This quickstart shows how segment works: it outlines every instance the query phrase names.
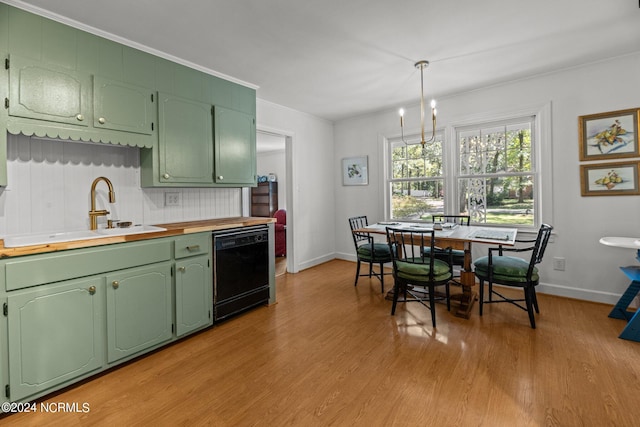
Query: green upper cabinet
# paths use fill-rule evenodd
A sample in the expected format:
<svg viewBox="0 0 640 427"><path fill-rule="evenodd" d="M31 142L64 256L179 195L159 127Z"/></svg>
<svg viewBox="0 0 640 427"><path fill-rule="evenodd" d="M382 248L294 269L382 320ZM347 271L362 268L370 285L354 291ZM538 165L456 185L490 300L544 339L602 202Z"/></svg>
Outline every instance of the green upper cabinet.
<svg viewBox="0 0 640 427"><path fill-rule="evenodd" d="M98 76L94 76L94 107L93 126L98 128L152 135L154 126L153 121L154 95L152 90L128 83L108 79Z"/></svg>
<svg viewBox="0 0 640 427"><path fill-rule="evenodd" d="M10 55L9 64L9 82L10 86L9 107L9 115L14 116L88 127L89 76L79 72L50 64L44 65L36 61L14 55Z"/></svg>
<svg viewBox="0 0 640 427"><path fill-rule="evenodd" d="M10 133L42 136L96 142L103 142L142 147L152 147L157 137L155 129L156 112L154 100L154 93L151 89L125 82L94 75L92 88L90 74L50 63L46 63L13 54L7 60L9 75L9 88L7 102L9 106L7 128Z"/></svg>
<svg viewBox="0 0 640 427"><path fill-rule="evenodd" d="M7 61L6 74L0 83L0 88L8 108L0 109L0 128L7 128L5 133L31 135L69 140L124 145L140 148L141 187L236 187L256 184L255 122L256 110L255 90L86 32L0 2L0 52ZM6 135L0 138L0 186L6 184Z"/></svg>
<svg viewBox="0 0 640 427"><path fill-rule="evenodd" d="M239 184L256 185L256 134L255 117L249 114L221 107L215 106L215 182L219 184Z"/></svg>
<svg viewBox="0 0 640 427"><path fill-rule="evenodd" d="M164 183L192 183L209 184L213 182L213 137L211 105L164 93L159 93L159 182Z"/></svg>

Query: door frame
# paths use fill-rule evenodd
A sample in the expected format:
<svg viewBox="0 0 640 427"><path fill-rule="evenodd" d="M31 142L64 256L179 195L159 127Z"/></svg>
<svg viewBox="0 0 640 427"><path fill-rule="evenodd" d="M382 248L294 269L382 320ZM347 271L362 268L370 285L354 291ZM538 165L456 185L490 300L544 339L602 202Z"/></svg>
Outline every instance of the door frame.
<svg viewBox="0 0 640 427"><path fill-rule="evenodd" d="M295 148L294 140L295 136L294 132L285 130L268 127L256 124L256 132L269 135L283 137L285 140L285 162L286 180L287 184L285 188L287 205L286 209L287 213L287 224L286 241L287 253L286 258L287 272L293 273L297 273L299 270L296 260L294 248L295 246L295 210L294 181L295 173L294 166L292 161ZM243 202L243 216L250 216L250 188L244 187L242 196Z"/></svg>

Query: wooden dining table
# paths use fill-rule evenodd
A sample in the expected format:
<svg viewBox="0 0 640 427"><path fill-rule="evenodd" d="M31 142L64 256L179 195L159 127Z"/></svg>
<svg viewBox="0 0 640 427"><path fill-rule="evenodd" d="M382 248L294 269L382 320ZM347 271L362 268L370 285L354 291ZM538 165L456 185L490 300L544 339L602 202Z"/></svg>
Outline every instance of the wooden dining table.
<svg viewBox="0 0 640 427"><path fill-rule="evenodd" d="M517 234L517 228L500 228L477 226L468 226L445 223L440 225L442 229L435 229L435 245L444 248L450 248L464 251L464 263L460 272L460 282L462 289L462 293L451 297L453 301L459 300L459 304L454 314L459 317L470 318L470 312L477 295L473 288L475 284L475 275L473 271L471 249L472 243L481 243L495 245L515 246ZM365 233L385 235L387 227L410 231L433 230L434 224L428 223L386 222L379 222L360 229L353 230L354 233Z"/></svg>

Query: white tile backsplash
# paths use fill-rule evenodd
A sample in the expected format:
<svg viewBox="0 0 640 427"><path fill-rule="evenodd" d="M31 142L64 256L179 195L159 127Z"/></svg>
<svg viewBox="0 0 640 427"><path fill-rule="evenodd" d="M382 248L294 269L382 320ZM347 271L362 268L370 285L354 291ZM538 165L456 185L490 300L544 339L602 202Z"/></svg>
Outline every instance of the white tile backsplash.
<svg viewBox="0 0 640 427"><path fill-rule="evenodd" d="M97 186L97 208L110 210L110 218L150 224L240 216L242 211L241 188L140 188L139 149L105 144L79 143L68 141L41 139L8 134L7 161L8 186L0 190L0 238L5 235L82 229L89 228L90 190L93 180L102 175L112 181L116 196L116 202L109 205L106 183L100 182ZM164 207L164 193L168 191L180 193L181 201L180 206ZM99 226L106 224L106 218L99 218Z"/></svg>

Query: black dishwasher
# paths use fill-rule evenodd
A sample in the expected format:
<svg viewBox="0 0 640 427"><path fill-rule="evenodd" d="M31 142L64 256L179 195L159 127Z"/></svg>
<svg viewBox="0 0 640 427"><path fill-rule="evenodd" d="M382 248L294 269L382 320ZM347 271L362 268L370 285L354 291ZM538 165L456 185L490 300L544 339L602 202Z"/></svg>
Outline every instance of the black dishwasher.
<svg viewBox="0 0 640 427"><path fill-rule="evenodd" d="M214 289L214 320L219 321L254 306L268 302L269 296L269 249L268 226L246 227L226 230L213 233L214 265L213 277Z"/></svg>

